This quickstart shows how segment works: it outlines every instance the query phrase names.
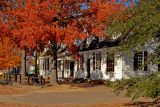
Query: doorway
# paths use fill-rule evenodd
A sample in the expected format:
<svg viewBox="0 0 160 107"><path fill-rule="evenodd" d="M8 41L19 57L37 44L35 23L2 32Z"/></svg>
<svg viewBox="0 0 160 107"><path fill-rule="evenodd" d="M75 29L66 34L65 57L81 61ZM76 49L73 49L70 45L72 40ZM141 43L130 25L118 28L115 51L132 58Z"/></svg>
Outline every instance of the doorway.
<svg viewBox="0 0 160 107"><path fill-rule="evenodd" d="M74 62L70 62L70 77L72 77L73 79L74 73Z"/></svg>

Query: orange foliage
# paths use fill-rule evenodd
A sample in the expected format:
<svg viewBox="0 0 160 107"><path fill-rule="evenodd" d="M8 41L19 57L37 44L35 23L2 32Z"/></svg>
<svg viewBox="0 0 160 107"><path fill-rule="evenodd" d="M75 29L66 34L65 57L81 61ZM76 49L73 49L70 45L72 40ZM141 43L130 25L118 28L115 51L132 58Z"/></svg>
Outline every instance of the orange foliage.
<svg viewBox="0 0 160 107"><path fill-rule="evenodd" d="M21 47L33 48L35 47L42 46L42 47L50 41L53 43L63 43L68 44L68 48L74 46L74 43L75 39L84 39L88 38L90 34L93 34L99 36L99 37L104 36L105 32L104 28L109 24L110 24L115 20L115 16L126 9L124 3L122 2L127 1L132 1L130 0L121 0L121 3L117 3L118 0L83 0L25 0L14 0L15 2L17 1L16 8L7 11L8 16L9 20L8 24L10 25L9 27L13 37L16 41ZM88 8L89 9L82 8L82 4L85 4ZM77 49L75 48L74 48L70 50Z"/></svg>
<svg viewBox="0 0 160 107"><path fill-rule="evenodd" d="M127 9L123 2L133 1L131 0L123 0L119 3L116 2L120 0L0 0L0 29L0 69L8 67L12 67L20 63L20 57L22 56L16 54L13 50L16 46L21 47L25 49L30 49L29 51L34 50L34 47L40 47L42 50L49 41L53 43L63 43L68 45L70 51L75 52L77 49L75 45L75 39L87 39L91 35L95 35L100 37L105 35L105 27L111 24L116 19L118 14L119 14ZM86 8L82 8L82 6L85 2Z"/></svg>
<svg viewBox="0 0 160 107"><path fill-rule="evenodd" d="M12 68L16 66L19 66L21 61L21 50L19 50L15 42L12 38L10 38L11 35L9 30L8 27L10 25L7 25L7 22L1 20L2 16L0 19L0 24L1 22L0 27L0 71L1 69Z"/></svg>
<svg viewBox="0 0 160 107"><path fill-rule="evenodd" d="M21 61L21 55L18 55L22 53L21 52L20 50L15 50L14 46L15 48L15 45L13 41L12 41L8 38L4 38L0 40L0 69L11 68L16 67L14 66L19 66Z"/></svg>

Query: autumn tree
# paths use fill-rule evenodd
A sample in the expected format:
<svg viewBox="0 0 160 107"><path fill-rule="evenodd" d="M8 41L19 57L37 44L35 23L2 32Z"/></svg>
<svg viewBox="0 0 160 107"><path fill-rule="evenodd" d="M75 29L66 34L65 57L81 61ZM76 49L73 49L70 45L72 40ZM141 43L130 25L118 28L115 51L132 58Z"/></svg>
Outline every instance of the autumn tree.
<svg viewBox="0 0 160 107"><path fill-rule="evenodd" d="M101 37L105 35L105 26L112 24L116 17L115 17L127 8L124 3L132 0L121 0L119 3L119 0L93 0L95 1L87 0L14 0L15 4L15 8L8 9L7 14L9 28L13 39L18 45L24 49L33 49L39 47L43 49L47 43L52 56L52 62L51 66L52 70L50 76L50 84L57 84L57 80L56 76L57 70L57 44L66 44L69 50L74 51L76 50L75 39L79 39L83 40L88 38L91 35L95 35Z"/></svg>
<svg viewBox="0 0 160 107"><path fill-rule="evenodd" d="M10 9L14 7L14 3L10 0L1 0L0 3L0 68L1 70L5 69L9 68L8 69L12 68L16 66L19 66L21 61L20 62L21 54L20 56L21 52L19 48L18 48L16 43L12 40L12 38L11 40L9 35L11 34L8 29L7 20L6 21L7 14L6 12L9 7Z"/></svg>

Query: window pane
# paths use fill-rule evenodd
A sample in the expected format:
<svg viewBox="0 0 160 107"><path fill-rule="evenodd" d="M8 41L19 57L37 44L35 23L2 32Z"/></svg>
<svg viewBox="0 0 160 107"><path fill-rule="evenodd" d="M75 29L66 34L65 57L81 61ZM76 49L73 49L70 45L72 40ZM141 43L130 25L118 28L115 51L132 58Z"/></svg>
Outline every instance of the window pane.
<svg viewBox="0 0 160 107"><path fill-rule="evenodd" d="M114 54L110 55L108 55L106 60L107 70L106 68L107 72L114 72Z"/></svg>
<svg viewBox="0 0 160 107"><path fill-rule="evenodd" d="M147 71L147 65L145 64L147 60L147 51L143 51L145 52L139 52L134 55L134 70L137 71L138 69L141 70L143 69L145 71ZM144 68L143 67L144 65Z"/></svg>
<svg viewBox="0 0 160 107"><path fill-rule="evenodd" d="M99 54L96 54L96 71L99 67L98 68L99 65Z"/></svg>

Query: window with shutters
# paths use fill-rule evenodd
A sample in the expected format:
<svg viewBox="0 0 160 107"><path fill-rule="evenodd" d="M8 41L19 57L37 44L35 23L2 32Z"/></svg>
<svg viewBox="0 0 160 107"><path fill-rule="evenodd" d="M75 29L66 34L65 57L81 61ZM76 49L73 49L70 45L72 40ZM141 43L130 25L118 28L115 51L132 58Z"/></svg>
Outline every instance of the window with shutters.
<svg viewBox="0 0 160 107"><path fill-rule="evenodd" d="M134 71L141 70L147 71L147 63L146 65L147 59L147 51L143 51L145 52L139 52L134 55Z"/></svg>
<svg viewBox="0 0 160 107"><path fill-rule="evenodd" d="M107 55L106 62L106 72L114 72L114 54L109 54L111 55Z"/></svg>

